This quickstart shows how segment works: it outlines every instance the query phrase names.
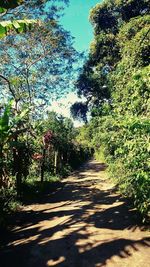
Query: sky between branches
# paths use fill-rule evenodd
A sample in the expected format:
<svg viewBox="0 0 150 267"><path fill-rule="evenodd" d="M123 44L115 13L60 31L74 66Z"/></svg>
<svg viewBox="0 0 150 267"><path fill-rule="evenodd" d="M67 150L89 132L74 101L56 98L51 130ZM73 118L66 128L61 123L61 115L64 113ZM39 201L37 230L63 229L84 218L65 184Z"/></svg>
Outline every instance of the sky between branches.
<svg viewBox="0 0 150 267"><path fill-rule="evenodd" d="M69 5L65 10L64 12L64 16L61 18L60 22L67 31L69 31L74 38L74 46L77 51L84 51L88 52L89 46L93 38L93 31L92 26L89 21L89 15L90 9L96 5L98 3L103 2L100 0L70 0L70 4ZM56 112L60 113L64 116L70 117L70 106L75 102L79 100L75 93L69 93L67 97L63 98L58 102L54 101L51 106L50 110L54 110ZM82 125L78 122L74 122L76 126Z"/></svg>

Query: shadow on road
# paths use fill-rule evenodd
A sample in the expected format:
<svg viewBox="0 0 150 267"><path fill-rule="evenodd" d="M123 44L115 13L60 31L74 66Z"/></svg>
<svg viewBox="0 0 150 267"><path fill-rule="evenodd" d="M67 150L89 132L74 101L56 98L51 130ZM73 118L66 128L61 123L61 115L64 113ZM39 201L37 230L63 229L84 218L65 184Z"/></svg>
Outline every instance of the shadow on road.
<svg viewBox="0 0 150 267"><path fill-rule="evenodd" d="M39 210L36 204L37 209L31 206L31 210L25 210L19 213L15 222L19 228L13 228L9 233L3 233L3 238L2 247L0 255L1 263L1 267L6 267L10 266L19 267L44 267L48 266L63 267L86 267L105 266L108 260L115 256L123 259L131 256L130 250L135 251L139 250L139 247L148 247L150 243L149 237L137 238L116 238L116 231L128 230L132 233L137 227L137 215L135 211L129 208L127 201L116 194L114 189L101 190L95 188L91 188L91 175L87 180L87 170L93 173L102 171L106 168L105 164L91 163L85 166L86 170L86 181L80 181L81 174L76 172L76 180L65 183L61 190L53 194L48 195L45 199L40 202L44 203ZM100 235L100 242L96 241L94 246L90 239L96 230L95 236L99 233L100 229L106 233L103 239ZM115 234L110 238L108 234L111 230ZM91 226L94 232L89 231ZM98 184L98 178L94 181Z"/></svg>

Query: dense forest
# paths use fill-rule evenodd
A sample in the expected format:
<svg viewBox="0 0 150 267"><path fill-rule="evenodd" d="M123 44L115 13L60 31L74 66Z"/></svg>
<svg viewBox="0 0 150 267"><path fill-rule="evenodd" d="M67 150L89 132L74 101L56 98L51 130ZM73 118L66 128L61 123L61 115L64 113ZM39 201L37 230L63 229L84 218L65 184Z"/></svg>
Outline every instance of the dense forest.
<svg viewBox="0 0 150 267"><path fill-rule="evenodd" d="M94 32L94 39L91 44L89 52L82 69L80 67L81 54L74 49L72 37L58 22L68 1L59 1L59 5L55 4L56 1L50 1L48 6L46 0L32 1L4 1L0 1L0 54L1 58L0 67L0 197L0 224L5 226L7 215L15 210L25 197L42 191L50 185L59 181L91 156L94 150L96 158L105 161L108 165L109 176L114 180L122 194L132 199L135 207L142 215L144 221L149 216L150 192L150 160L149 156L150 148L150 83L149 76L150 72L149 61L150 17L149 12L150 4L148 0L106 0L95 6L90 12L90 19ZM86 97L86 102L77 102L71 106L72 117L80 119L86 123L83 127L75 128L71 120L53 112L49 111L48 107L53 99L58 99L68 92L68 86L79 73L75 83L79 96Z"/></svg>
<svg viewBox="0 0 150 267"><path fill-rule="evenodd" d="M120 0L107 0L97 5L90 11L90 20L94 29L94 39L91 44L88 58L85 63L76 83L79 95L84 95L87 99L86 103L79 102L74 104L71 109L73 116L81 118L86 122L87 118L90 113L91 118L90 122L83 127L80 132L80 141L87 144L95 149L96 157L105 160L108 164L108 168L110 175L115 181L124 195L132 199L136 208L140 211L144 218L148 215L150 202L150 178L149 174L150 168L149 154L150 150L150 82L149 78L150 70L150 53L150 17L149 13L150 3L146 0L132 0L128 1Z"/></svg>

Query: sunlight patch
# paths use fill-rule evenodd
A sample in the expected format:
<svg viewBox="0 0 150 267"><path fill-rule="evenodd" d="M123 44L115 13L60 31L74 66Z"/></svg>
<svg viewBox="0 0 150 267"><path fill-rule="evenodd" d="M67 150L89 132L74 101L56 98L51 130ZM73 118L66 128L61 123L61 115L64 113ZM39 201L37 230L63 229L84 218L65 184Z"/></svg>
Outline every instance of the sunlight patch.
<svg viewBox="0 0 150 267"><path fill-rule="evenodd" d="M54 260L52 259L47 262L46 266L57 266L55 265L61 263L65 261L65 257L62 256L58 259Z"/></svg>

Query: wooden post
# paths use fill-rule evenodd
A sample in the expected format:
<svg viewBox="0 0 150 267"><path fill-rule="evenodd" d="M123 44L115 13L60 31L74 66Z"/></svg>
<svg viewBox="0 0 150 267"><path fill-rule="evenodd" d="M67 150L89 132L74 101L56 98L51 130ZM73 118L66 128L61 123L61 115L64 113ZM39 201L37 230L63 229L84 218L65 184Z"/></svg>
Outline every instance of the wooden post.
<svg viewBox="0 0 150 267"><path fill-rule="evenodd" d="M55 151L54 165L54 170L55 176L57 174L57 170L58 156L58 151Z"/></svg>
<svg viewBox="0 0 150 267"><path fill-rule="evenodd" d="M43 151L43 155L41 167L41 183L43 183L44 179L44 175L45 161L46 149L44 146Z"/></svg>

